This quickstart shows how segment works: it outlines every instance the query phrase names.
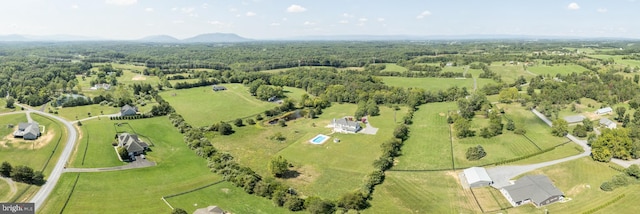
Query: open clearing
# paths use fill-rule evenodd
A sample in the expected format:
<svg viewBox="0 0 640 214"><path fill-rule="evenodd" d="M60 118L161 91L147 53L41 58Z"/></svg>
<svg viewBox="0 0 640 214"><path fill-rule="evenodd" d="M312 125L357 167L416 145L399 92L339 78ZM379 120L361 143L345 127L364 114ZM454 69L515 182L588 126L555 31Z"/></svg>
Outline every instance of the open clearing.
<svg viewBox="0 0 640 214"><path fill-rule="evenodd" d="M392 77L380 76L386 85L398 87L411 88L421 88L427 90L445 90L452 87L460 87L458 88L466 87L469 91L473 91L474 84L474 80L471 78L464 79L448 78L419 78L397 77ZM495 81L488 79L482 79L478 78L477 80L478 88L481 88L485 85L489 83L494 83Z"/></svg>
<svg viewBox="0 0 640 214"><path fill-rule="evenodd" d="M549 66L541 65L528 67L527 70L536 74L541 75L550 75L554 77L555 77L556 74L566 75L570 74L574 72L577 73L581 73L585 71L587 71L587 69L581 66L573 64L569 64L565 65L557 65Z"/></svg>
<svg viewBox="0 0 640 214"><path fill-rule="evenodd" d="M79 120L95 116L113 114L120 112L120 108L117 108L109 106L102 106L98 104L91 105L81 106L72 107L58 108L58 115L70 121ZM109 119L107 118L101 118L104 119Z"/></svg>

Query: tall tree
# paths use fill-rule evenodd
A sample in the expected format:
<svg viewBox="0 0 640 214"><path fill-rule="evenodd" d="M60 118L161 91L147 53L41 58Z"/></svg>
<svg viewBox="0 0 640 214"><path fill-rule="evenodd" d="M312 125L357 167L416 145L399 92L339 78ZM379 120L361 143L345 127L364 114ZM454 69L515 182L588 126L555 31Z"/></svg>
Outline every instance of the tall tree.
<svg viewBox="0 0 640 214"><path fill-rule="evenodd" d="M568 132L568 123L566 120L562 119L557 119L552 122L552 135L559 137L561 137L565 136Z"/></svg>
<svg viewBox="0 0 640 214"><path fill-rule="evenodd" d="M279 156L277 157L272 159L269 163L268 168L270 173L276 177L280 177L284 175L288 170L289 164L287 160L281 156Z"/></svg>
<svg viewBox="0 0 640 214"><path fill-rule="evenodd" d="M5 161L4 161L0 167L0 175L4 177L9 177L11 176L12 168L11 164L9 162Z"/></svg>

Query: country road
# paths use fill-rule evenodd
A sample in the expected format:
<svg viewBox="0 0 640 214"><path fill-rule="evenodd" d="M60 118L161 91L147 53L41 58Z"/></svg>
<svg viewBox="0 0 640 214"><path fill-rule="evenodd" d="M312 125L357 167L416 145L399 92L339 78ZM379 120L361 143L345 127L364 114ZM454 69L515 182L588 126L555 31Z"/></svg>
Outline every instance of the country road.
<svg viewBox="0 0 640 214"><path fill-rule="evenodd" d="M22 107L29 113L34 113L49 117L59 121L64 125L67 130L67 141L65 146L57 162L50 175L46 177L47 180L45 184L41 186L37 193L35 195L29 202L35 204L35 209L36 211L42 206L46 199L51 193L58 181L64 169L66 164L69 160L77 139L77 131L70 122L65 120L62 118L55 115L43 112L33 110L19 104L15 105ZM19 112L24 114L24 111Z"/></svg>

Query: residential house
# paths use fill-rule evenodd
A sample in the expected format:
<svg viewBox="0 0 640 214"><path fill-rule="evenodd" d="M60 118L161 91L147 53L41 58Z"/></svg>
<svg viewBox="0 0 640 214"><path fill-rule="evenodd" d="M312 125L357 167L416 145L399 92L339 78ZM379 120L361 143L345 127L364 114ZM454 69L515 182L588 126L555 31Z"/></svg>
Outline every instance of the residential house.
<svg viewBox="0 0 640 214"><path fill-rule="evenodd" d="M193 214L225 214L226 212L220 208L216 206L207 206L209 207L197 209Z"/></svg>
<svg viewBox="0 0 640 214"><path fill-rule="evenodd" d="M600 115L609 114L613 112L613 109L610 107L604 107L606 108L602 108L595 111L596 114Z"/></svg>
<svg viewBox="0 0 640 214"><path fill-rule="evenodd" d="M14 137L18 138L22 138L26 140L34 140L41 136L39 125L37 122L33 122L29 123L19 123L18 128L13 134Z"/></svg>
<svg viewBox="0 0 640 214"><path fill-rule="evenodd" d="M583 121L586 117L585 117L581 115L575 115L571 116L567 116L563 118L566 121L570 124L579 123Z"/></svg>
<svg viewBox="0 0 640 214"><path fill-rule="evenodd" d="M120 111L120 116L125 116L136 115L137 113L137 108L129 105L126 105L122 107Z"/></svg>
<svg viewBox="0 0 640 214"><path fill-rule="evenodd" d="M133 134L126 133L122 133L122 134L117 135L118 142L118 146L126 148L129 154L129 156L134 156L142 154L149 148L147 143L143 142L139 139L137 135Z"/></svg>
<svg viewBox="0 0 640 214"><path fill-rule="evenodd" d="M468 185L472 188L477 187L488 186L492 184L493 182L491 178L489 176L485 168L481 167L472 167L467 169L463 170L463 174Z"/></svg>
<svg viewBox="0 0 640 214"><path fill-rule="evenodd" d="M343 118L337 119L333 118L331 125L333 127L334 131L334 132L345 133L354 133L358 132L361 128L359 123L356 121L348 120L347 118Z"/></svg>
<svg viewBox="0 0 640 214"><path fill-rule="evenodd" d="M213 85L212 90L215 91L220 91L227 90L227 88L223 86L217 85Z"/></svg>
<svg viewBox="0 0 640 214"><path fill-rule="evenodd" d="M546 175L527 175L515 181L515 184L509 186L503 187L500 191L514 207L528 203L532 203L536 206L544 206L561 200L564 198L564 194L554 186L551 180Z"/></svg>
<svg viewBox="0 0 640 214"><path fill-rule="evenodd" d="M101 84L96 84L92 87L89 89L93 90L97 90L100 89L109 90L111 86L110 84L104 83L99 83Z"/></svg>
<svg viewBox="0 0 640 214"><path fill-rule="evenodd" d="M617 127L617 123L607 118L602 118L599 120L599 124L607 128L612 129L618 128Z"/></svg>

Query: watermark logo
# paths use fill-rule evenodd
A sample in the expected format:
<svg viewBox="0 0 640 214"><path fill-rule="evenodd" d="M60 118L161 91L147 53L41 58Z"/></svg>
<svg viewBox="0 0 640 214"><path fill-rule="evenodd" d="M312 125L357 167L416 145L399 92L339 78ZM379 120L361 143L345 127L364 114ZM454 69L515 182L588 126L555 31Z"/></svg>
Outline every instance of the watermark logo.
<svg viewBox="0 0 640 214"><path fill-rule="evenodd" d="M35 204L33 203L0 203L0 214L35 214Z"/></svg>

